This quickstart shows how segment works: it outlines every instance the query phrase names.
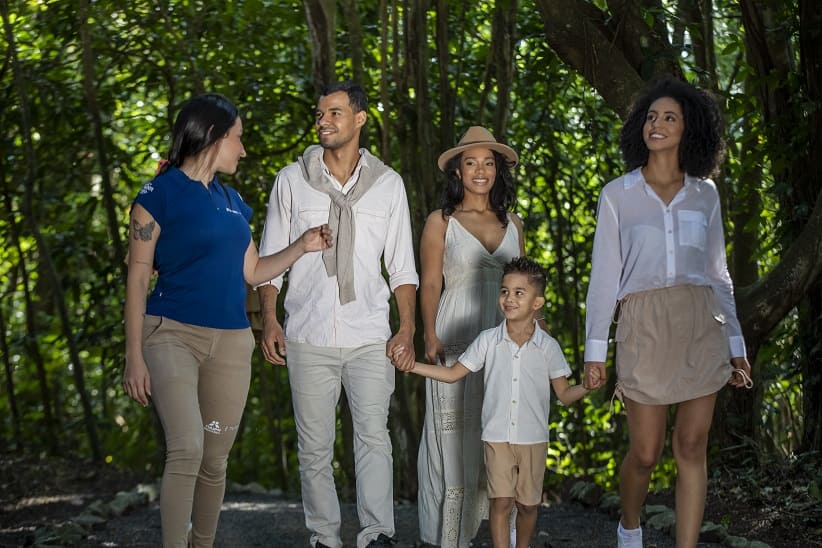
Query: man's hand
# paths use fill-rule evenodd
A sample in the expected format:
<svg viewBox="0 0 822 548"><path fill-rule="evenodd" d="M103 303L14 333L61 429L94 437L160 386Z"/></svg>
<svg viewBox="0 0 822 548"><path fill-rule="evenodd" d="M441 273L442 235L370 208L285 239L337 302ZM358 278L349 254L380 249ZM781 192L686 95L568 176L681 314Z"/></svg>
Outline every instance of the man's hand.
<svg viewBox="0 0 822 548"><path fill-rule="evenodd" d="M265 359L271 363L277 365L285 365L286 345L283 329L279 322L275 319L266 320L264 315L263 323L263 327L260 345Z"/></svg>
<svg viewBox="0 0 822 548"><path fill-rule="evenodd" d="M408 333L400 330L389 340L386 346L386 355L392 362L396 368L402 371L409 371L413 369L415 362L415 352L413 344L413 337Z"/></svg>
<svg viewBox="0 0 822 548"><path fill-rule="evenodd" d="M416 364L415 362L412 362L410 368L404 370L400 365L397 360L400 359L404 359L405 347L399 346L394 347L393 353L390 357L391 363L394 367L401 371L407 372L413 370Z"/></svg>

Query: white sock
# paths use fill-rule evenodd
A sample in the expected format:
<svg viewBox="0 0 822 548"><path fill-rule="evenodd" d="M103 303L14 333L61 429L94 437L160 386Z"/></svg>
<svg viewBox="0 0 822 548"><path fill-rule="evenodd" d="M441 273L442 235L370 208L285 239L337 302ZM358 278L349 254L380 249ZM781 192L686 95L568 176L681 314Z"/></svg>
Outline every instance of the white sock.
<svg viewBox="0 0 822 548"><path fill-rule="evenodd" d="M620 519L618 527L618 548L642 548L642 530L640 526L634 529L625 529Z"/></svg>

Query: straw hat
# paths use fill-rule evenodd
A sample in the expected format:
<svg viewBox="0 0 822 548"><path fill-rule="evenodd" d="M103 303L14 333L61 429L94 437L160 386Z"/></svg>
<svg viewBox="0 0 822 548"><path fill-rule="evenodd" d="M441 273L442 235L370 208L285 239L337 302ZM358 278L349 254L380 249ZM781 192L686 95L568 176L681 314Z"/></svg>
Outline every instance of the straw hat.
<svg viewBox="0 0 822 548"><path fill-rule="evenodd" d="M440 155L438 159L438 165L440 170L444 172L447 162L455 156L468 149L476 147L484 147L500 153L505 157L508 168L515 166L518 160L518 154L510 147L501 143L497 142L493 135L486 129L480 126L472 126L466 132L455 147L447 150Z"/></svg>

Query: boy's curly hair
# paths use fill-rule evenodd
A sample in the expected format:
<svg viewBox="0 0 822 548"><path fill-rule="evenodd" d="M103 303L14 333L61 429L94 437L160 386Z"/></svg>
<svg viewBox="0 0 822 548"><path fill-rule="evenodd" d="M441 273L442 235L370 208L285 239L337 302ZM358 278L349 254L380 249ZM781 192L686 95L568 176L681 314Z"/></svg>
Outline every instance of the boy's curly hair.
<svg viewBox="0 0 822 548"><path fill-rule="evenodd" d="M669 77L652 83L635 102L620 132L620 147L626 167L629 171L647 164L649 152L644 140L642 132L648 110L653 102L662 97L669 97L676 101L682 109L684 120L684 129L679 148L679 158L680 168L689 175L706 178L716 171L724 158L725 148L722 117L718 106L713 97L706 92L686 82Z"/></svg>
<svg viewBox="0 0 822 548"><path fill-rule="evenodd" d="M513 273L518 273L527 276L529 282L537 291L538 295L544 295L546 287L546 277L544 269L537 262L525 257L515 257L505 264L503 268L503 276Z"/></svg>

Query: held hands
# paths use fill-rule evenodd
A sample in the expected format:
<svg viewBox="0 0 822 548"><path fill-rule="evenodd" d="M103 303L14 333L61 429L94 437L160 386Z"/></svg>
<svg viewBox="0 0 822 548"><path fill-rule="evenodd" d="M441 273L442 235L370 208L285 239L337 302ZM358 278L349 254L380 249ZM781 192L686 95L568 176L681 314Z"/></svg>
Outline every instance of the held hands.
<svg viewBox="0 0 822 548"><path fill-rule="evenodd" d="M405 347L406 346L396 345L388 351L388 356L392 364L400 371L408 372L414 369L415 361L415 354L412 349L409 353ZM409 355L410 353L410 361L409 359Z"/></svg>
<svg viewBox="0 0 822 548"><path fill-rule="evenodd" d="M328 224L324 224L319 226L307 229L300 237L303 252L311 252L320 251L332 247L333 243L333 234Z"/></svg>
<svg viewBox="0 0 822 548"><path fill-rule="evenodd" d="M607 382L606 364L603 362L587 362L584 364L583 385L587 390L593 390L602 387Z"/></svg>

